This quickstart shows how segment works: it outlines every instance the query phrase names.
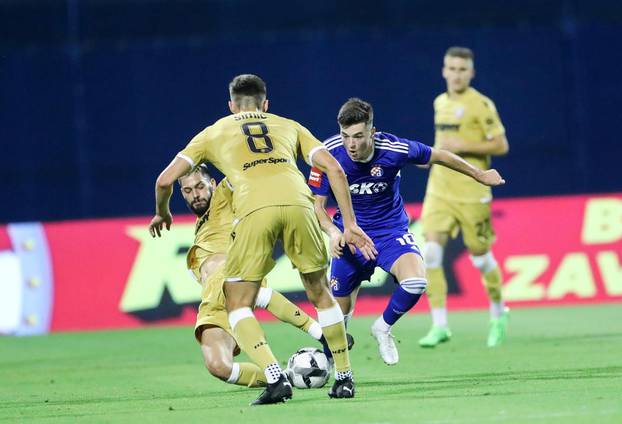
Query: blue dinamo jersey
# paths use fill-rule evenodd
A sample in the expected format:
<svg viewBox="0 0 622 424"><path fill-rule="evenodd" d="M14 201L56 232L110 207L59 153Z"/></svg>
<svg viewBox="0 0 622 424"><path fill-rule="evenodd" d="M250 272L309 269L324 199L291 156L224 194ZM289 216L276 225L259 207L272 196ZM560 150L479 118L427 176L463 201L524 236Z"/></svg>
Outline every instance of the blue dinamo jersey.
<svg viewBox="0 0 622 424"><path fill-rule="evenodd" d="M374 152L370 160L366 162L355 162L348 156L340 135L326 139L323 143L341 165L346 174L358 225L370 235L383 233L387 231L408 227L408 217L405 211L402 197L399 190L400 184L400 170L407 164L426 164L430 161L431 147L416 141L402 138L383 132L376 132L374 136ZM312 168L309 178L308 183L313 193L317 195L330 196L334 198L328 180L324 174L316 168ZM333 219L336 226L343 230L342 216L338 210Z"/></svg>

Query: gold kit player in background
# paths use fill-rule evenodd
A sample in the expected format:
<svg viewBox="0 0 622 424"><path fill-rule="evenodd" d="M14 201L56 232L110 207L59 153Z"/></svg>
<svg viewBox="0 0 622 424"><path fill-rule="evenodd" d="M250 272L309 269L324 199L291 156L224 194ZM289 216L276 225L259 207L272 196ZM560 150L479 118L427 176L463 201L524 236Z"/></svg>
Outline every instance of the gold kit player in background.
<svg viewBox="0 0 622 424"><path fill-rule="evenodd" d="M232 114L219 120L196 135L159 176L156 183L156 213L149 226L159 233L164 225L169 228L172 221L169 204L173 183L197 164L210 162L226 175L233 187L234 228L224 270L226 307L237 343L264 372L268 386L253 404L279 403L291 398L292 388L270 348L252 310L262 280L275 264L272 255L275 243L280 239L286 254L299 271L308 297L318 311L318 320L334 359L335 382L329 392L330 397L343 398L355 396L342 312L329 291L326 273L328 257L322 234L315 216L313 198L304 178L296 165L296 158L300 152L308 163L326 173L344 217L343 241L352 251L357 247L371 259L376 253L371 240L356 224L346 178L342 168L321 143L305 128L296 122L267 112L266 84L256 75L239 75L229 84L230 98L229 107Z"/></svg>
<svg viewBox="0 0 622 424"><path fill-rule="evenodd" d="M502 299L502 275L491 250L495 237L491 222L491 189L461 174L444 167L432 166L422 210L422 219L425 242L423 251L426 264L428 281L427 294L430 303L433 325L429 333L418 342L423 347L433 347L442 342L448 341L451 336L447 321L447 283L443 269L443 251L450 236L455 238L461 230L464 243L469 252L472 263L481 272L490 302L490 325L487 343L490 348L504 342L508 315ZM452 47L445 53L442 73L447 85L447 91L434 100L435 148L449 150L480 169L490 169L491 156L503 155L508 152L508 144L503 127L493 102L469 85L475 74L473 53L470 49L462 47Z"/></svg>
<svg viewBox="0 0 622 424"><path fill-rule="evenodd" d="M201 285L201 299L195 327L195 336L200 345L206 367L212 375L230 384L252 387L266 386L266 382L262 370L255 364L248 362L234 362L233 357L241 352L235 340L228 321L223 290L224 278L223 270L230 239L233 222L232 197L232 188L225 177L217 186L215 180L211 178L205 165L200 165L178 180L183 197L191 211L197 216L194 242L187 254L187 265L193 276ZM320 325L303 311L278 292L268 288L264 279L255 303L255 307L265 308L279 319L303 330L319 341L323 339Z"/></svg>

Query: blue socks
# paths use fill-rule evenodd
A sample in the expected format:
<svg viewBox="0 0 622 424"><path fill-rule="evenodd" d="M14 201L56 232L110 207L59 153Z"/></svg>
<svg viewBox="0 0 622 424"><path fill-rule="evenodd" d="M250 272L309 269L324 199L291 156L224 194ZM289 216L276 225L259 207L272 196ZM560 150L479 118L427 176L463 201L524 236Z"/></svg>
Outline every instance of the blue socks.
<svg viewBox="0 0 622 424"><path fill-rule="evenodd" d="M414 294L408 292L399 284L394 291L386 308L383 314L383 318L386 323L391 326L404 314L410 310L418 301L421 296L421 293Z"/></svg>

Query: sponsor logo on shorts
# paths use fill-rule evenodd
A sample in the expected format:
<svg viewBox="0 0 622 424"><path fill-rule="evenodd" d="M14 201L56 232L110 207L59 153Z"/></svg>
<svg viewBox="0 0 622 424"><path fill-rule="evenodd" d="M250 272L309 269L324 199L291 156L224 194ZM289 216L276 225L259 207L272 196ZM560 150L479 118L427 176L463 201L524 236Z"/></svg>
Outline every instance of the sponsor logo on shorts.
<svg viewBox="0 0 622 424"><path fill-rule="evenodd" d="M381 177L383 174L384 173L382 167L379 165L375 165L371 168L370 175L374 177Z"/></svg>
<svg viewBox="0 0 622 424"><path fill-rule="evenodd" d="M255 160L251 162L247 162L243 164L243 171L245 171L249 169L258 165L269 164L277 164L290 162L285 158L279 158L269 157L271 158L259 159Z"/></svg>

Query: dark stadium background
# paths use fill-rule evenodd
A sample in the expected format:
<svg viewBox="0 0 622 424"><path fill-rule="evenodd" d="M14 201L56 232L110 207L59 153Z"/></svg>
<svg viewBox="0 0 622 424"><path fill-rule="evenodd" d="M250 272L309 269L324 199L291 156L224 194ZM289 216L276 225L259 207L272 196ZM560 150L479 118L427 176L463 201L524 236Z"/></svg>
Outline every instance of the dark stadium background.
<svg viewBox="0 0 622 424"><path fill-rule="evenodd" d="M58 1L0 1L0 118L2 202L0 222L147 215L153 212L153 184L157 174L192 135L228 111L226 84L237 73L257 73L267 81L272 112L299 120L321 138L334 134L336 110L348 96L359 96L374 103L377 128L429 143L433 140L431 101L445 87L439 71L444 50L452 44L468 45L475 50L477 75L474 85L495 100L506 128L511 148L510 156L493 161L508 180L507 186L495 190L497 197L507 197L619 191L622 187L620 125L621 121L622 3L615 1L552 0L443 2L423 1L294 2L218 1ZM408 201L422 201L426 173L414 169L403 176L403 191ZM186 211L176 196L173 211Z"/></svg>

